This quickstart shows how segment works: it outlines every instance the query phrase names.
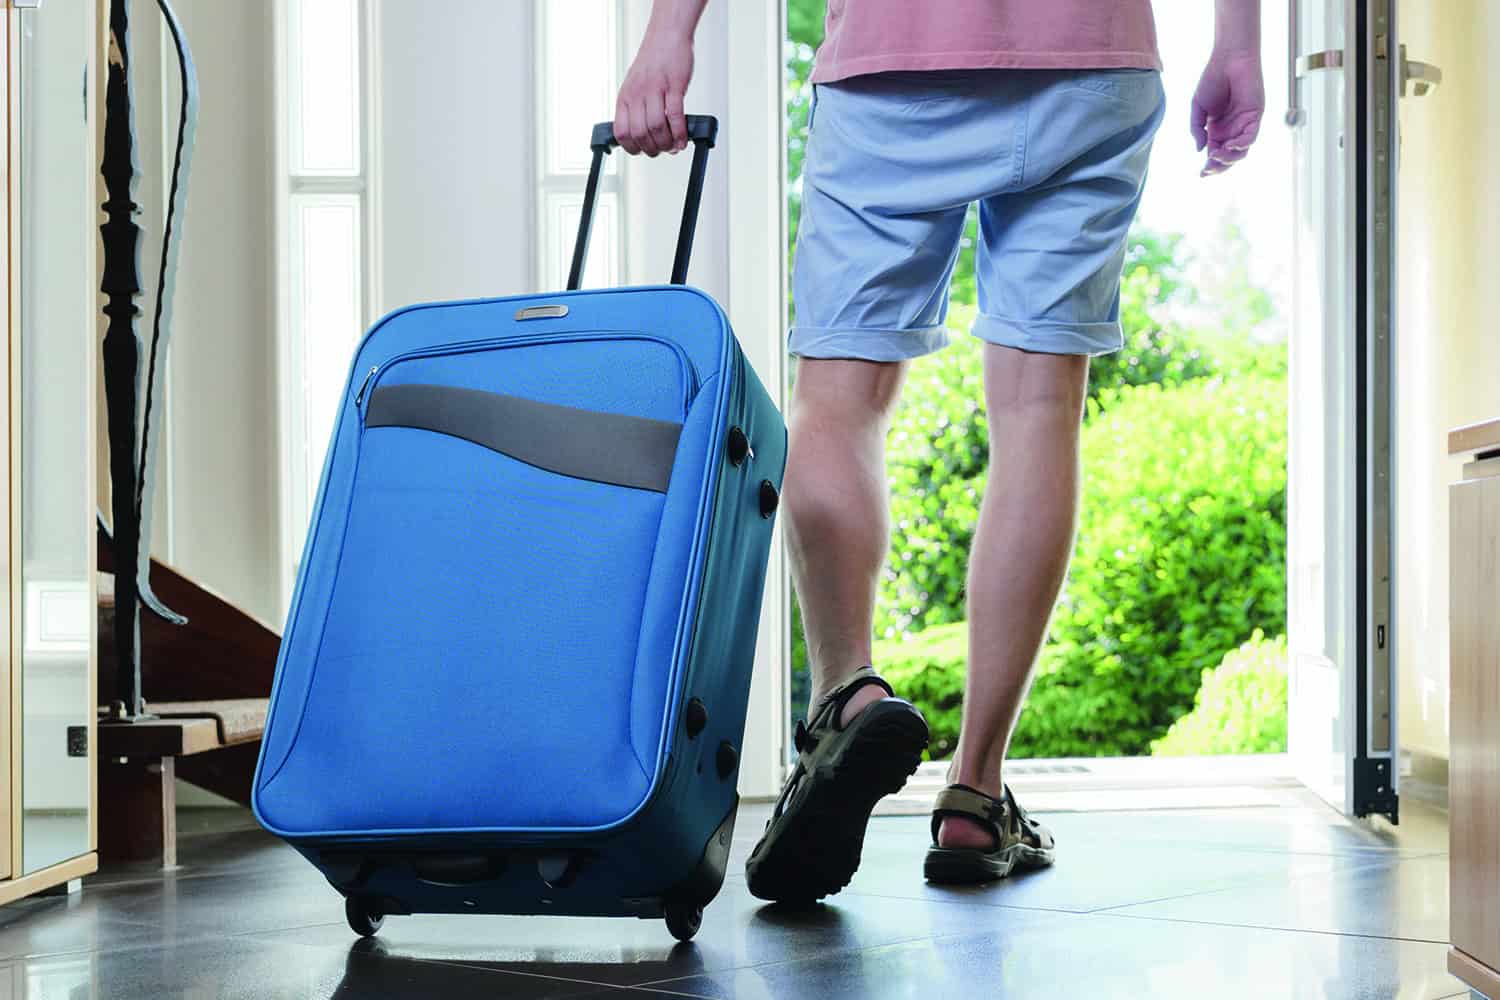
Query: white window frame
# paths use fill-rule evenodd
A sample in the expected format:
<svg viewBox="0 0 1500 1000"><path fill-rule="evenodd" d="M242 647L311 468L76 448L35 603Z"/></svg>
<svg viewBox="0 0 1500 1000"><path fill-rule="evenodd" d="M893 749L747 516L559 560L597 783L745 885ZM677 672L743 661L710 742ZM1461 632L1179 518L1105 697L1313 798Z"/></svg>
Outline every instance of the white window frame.
<svg viewBox="0 0 1500 1000"><path fill-rule="evenodd" d="M726 9L728 92L719 153L715 168L728 172L727 233L731 232L726 310L744 352L779 409L788 414L788 359L785 344L787 326L786 169L784 78L785 3L732 3ZM787 770L788 679L791 660L790 605L791 581L784 543L784 514L776 519L763 598L739 779L739 794L747 801L775 799Z"/></svg>
<svg viewBox="0 0 1500 1000"><path fill-rule="evenodd" d="M321 463L309 461L307 433L307 399L304 390L304 344L293 297L300 284L295 268L299 253L294 243L296 202L319 197L357 199L360 214L357 325L351 336L359 337L383 307L379 299L380 247L377 125L379 121L377 68L378 22L372 0L354 0L359 34L356 44L359 171L352 173L301 172L293 171L294 129L298 124L298 111L291 103L300 90L296 74L300 45L306 44L292 25L292 14L299 4L317 0L273 0L274 68L273 93L276 184L274 211L278 378L276 414L279 474L280 610L284 619L291 599L318 484L313 469Z"/></svg>
<svg viewBox="0 0 1500 1000"><path fill-rule="evenodd" d="M540 291L563 290L568 274L565 266L559 275L554 266L560 260L570 260L577 236L576 225L560 225L550 208L557 197L573 195L581 205L588 178L588 169L553 170L550 161L554 126L550 109L550 85L557 77L548 59L549 45L547 0L532 0L532 21L535 33L534 98L535 145L534 154L536 245L535 273ZM595 219L586 268L602 254L607 254L615 266L607 271L607 284L622 284L628 271L624 235L627 231L625 183L618 156L607 156L601 173ZM616 87L623 79L629 57L625 49L625 0L604 0L610 17L608 48L615 62L613 77ZM611 245L601 241L599 221L603 211L615 212L614 238ZM589 136L581 134L558 137L584 151ZM600 112L607 117L613 115L613 105Z"/></svg>

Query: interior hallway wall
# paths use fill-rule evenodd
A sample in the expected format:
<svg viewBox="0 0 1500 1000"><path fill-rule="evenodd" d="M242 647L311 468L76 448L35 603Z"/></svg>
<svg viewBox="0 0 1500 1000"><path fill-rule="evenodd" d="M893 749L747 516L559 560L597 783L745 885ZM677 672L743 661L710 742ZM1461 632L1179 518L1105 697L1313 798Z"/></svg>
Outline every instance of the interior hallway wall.
<svg viewBox="0 0 1500 1000"><path fill-rule="evenodd" d="M158 419L165 419L158 470L153 553L254 614L272 622L277 612L276 518L279 477L276 459L273 163L273 57L271 7L267 4L225 4L215 0L181 0L175 5L192 48L199 79L201 103L184 219L167 380ZM155 10L142 8L132 20L132 80L141 181L137 193L144 233L140 263L142 286L140 330L149 339L163 204L163 155L176 140L176 55L163 55L160 20ZM99 504L108 512L107 441L102 413L102 374L99 383Z"/></svg>
<svg viewBox="0 0 1500 1000"><path fill-rule="evenodd" d="M1443 70L1444 83L1424 97L1403 99L1400 106L1401 152L1398 227L1399 239L1397 395L1397 652L1399 667L1400 742L1405 748L1444 758L1448 756L1449 643L1448 628L1449 586L1448 487L1461 477L1461 461L1447 456L1446 435L1455 426L1500 417L1500 340L1493 323L1500 308L1500 285L1492 277L1500 246L1500 148L1500 11L1489 0L1414 0L1400 5L1398 29L1410 59L1434 63Z"/></svg>
<svg viewBox="0 0 1500 1000"><path fill-rule="evenodd" d="M530 3L517 0L445 0L438 17L430 5L396 0L375 0L379 50L375 81L379 89L378 147L371 173L381 193L378 222L382 261L374 297L376 315L413 302L527 293L534 290L533 28Z"/></svg>

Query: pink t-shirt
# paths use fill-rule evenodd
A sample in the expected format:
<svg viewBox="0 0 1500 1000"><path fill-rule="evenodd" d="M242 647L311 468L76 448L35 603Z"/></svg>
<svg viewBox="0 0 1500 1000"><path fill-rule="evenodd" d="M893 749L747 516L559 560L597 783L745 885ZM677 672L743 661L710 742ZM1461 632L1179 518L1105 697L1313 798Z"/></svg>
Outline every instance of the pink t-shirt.
<svg viewBox="0 0 1500 1000"><path fill-rule="evenodd" d="M883 71L1000 68L1161 68L1150 0L938 0L827 0L825 39L817 52L811 82L822 83Z"/></svg>

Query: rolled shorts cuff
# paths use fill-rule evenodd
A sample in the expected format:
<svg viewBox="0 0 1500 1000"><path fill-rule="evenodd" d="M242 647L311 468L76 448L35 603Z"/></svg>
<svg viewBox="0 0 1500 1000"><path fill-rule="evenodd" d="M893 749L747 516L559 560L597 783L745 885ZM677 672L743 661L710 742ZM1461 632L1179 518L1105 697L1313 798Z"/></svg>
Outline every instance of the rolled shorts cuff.
<svg viewBox="0 0 1500 1000"><path fill-rule="evenodd" d="M1122 330L1119 322L1081 323L1074 324L1019 322L980 313L972 327L973 335L988 342L1032 352L1058 354L1098 356L1115 352L1124 346Z"/></svg>
<svg viewBox="0 0 1500 1000"><path fill-rule="evenodd" d="M877 361L895 361L908 360L941 350L950 343L950 334L941 324L928 327L904 330L843 327L825 328L793 326L788 336L788 352L794 356L813 358L835 358Z"/></svg>

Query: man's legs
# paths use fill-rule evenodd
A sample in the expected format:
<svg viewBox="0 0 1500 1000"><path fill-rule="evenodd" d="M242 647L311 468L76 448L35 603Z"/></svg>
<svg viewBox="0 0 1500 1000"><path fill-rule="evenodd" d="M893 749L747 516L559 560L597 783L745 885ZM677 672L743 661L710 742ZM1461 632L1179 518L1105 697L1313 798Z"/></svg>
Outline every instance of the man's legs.
<svg viewBox="0 0 1500 1000"><path fill-rule="evenodd" d="M969 563L970 656L961 738L948 778L1000 797L1003 758L1072 550L1079 485L1078 438L1088 374L1088 356L1033 353L986 343L985 374L991 470ZM783 517L813 673L813 702L871 659L872 622L879 577L888 555L890 526L884 452L886 434L907 364L804 358L800 359L790 414ZM940 835L942 846L987 846L993 838L975 823L949 818ZM872 686L856 693L843 712L845 722L884 693Z"/></svg>
<svg viewBox="0 0 1500 1000"><path fill-rule="evenodd" d="M908 363L799 357L789 417L789 445L783 489L782 516L813 676L812 704L871 660L874 607L880 573L888 558L890 525L884 451L887 432ZM844 723L884 694L877 686L857 690L843 710Z"/></svg>
<svg viewBox="0 0 1500 1000"><path fill-rule="evenodd" d="M949 781L968 785L996 798L1002 796L1002 762L1071 556L1079 487L1079 432L1088 374L1088 356L1037 353L989 343L985 345L985 385L990 444L988 482L969 559L967 591L970 645L960 741L948 774ZM994 837L979 824L960 817L944 818L938 840L942 847L990 847Z"/></svg>

